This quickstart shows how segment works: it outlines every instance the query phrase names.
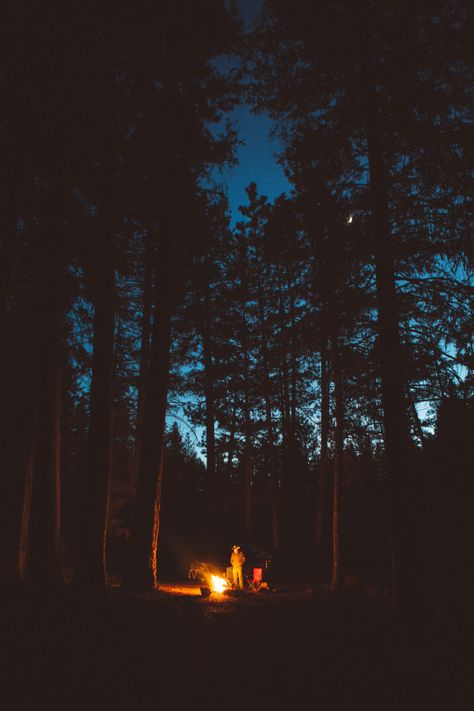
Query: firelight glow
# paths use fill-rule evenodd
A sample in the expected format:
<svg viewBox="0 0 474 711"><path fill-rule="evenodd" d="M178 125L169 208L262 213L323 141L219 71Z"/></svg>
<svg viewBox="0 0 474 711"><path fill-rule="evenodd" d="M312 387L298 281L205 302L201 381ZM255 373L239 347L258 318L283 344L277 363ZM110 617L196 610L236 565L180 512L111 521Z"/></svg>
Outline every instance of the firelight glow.
<svg viewBox="0 0 474 711"><path fill-rule="evenodd" d="M212 592L223 593L224 591L229 585L228 581L224 578L215 575L211 575L211 582Z"/></svg>

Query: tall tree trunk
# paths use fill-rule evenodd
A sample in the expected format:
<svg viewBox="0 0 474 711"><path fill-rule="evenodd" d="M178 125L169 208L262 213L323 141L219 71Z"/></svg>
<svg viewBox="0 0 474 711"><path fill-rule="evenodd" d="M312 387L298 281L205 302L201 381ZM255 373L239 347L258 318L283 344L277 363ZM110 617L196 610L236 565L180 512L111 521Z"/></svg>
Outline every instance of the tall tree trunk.
<svg viewBox="0 0 474 711"><path fill-rule="evenodd" d="M0 205L0 333L3 333L3 328L6 304L8 299L10 279L17 241L16 237L18 212L17 211L17 197L14 183L15 177L15 169L7 176L3 176L1 182L3 199Z"/></svg>
<svg viewBox="0 0 474 711"><path fill-rule="evenodd" d="M330 323L334 316L334 302L336 282L334 271L333 260L329 258L327 243L329 228L323 229L315 233L315 243L317 247L313 269L314 289L317 294L320 289L321 313L321 324L320 347L321 368L320 453L319 490L316 509L316 520L315 541L316 547L315 556L316 570L320 575L327 572L329 547L326 532L327 526L326 522L328 506L328 475L329 471L328 452L328 444L330 425L330 382L329 351ZM330 202L330 195L326 197Z"/></svg>
<svg viewBox="0 0 474 711"><path fill-rule="evenodd" d="M9 295L9 289L12 269L19 244L17 237L17 225L19 202L19 191L22 180L21 169L21 138L22 122L18 120L17 112L18 108L17 68L22 52L21 44L18 40L18 33L22 34L20 28L15 26L17 21L14 16L7 19L2 12L2 27L0 31L0 60L2 68L2 102L0 108L0 153L2 157L0 168L0 334L3 334L5 310Z"/></svg>
<svg viewBox="0 0 474 711"><path fill-rule="evenodd" d="M403 607L410 595L409 588L411 575L409 571L410 549L414 544L410 539L412 532L407 520L407 509L405 502L409 499L410 483L408 479L408 428L406 406L404 394L405 382L399 324L391 230L390 226L386 169L383 152L383 133L377 94L370 66L367 66L366 77L367 134L370 178L373 242L375 255L381 384L383 413L386 466L391 488L391 532L392 566L395 605Z"/></svg>
<svg viewBox="0 0 474 711"><path fill-rule="evenodd" d="M244 356L245 360L244 381L244 435L245 439L244 444L244 468L245 490L245 531L247 541L251 541L253 529L253 507L252 484L251 427L250 401L248 353L245 349Z"/></svg>
<svg viewBox="0 0 474 711"><path fill-rule="evenodd" d="M290 405L289 382L288 353L288 344L285 307L282 283L279 266L277 270L278 278L278 291L279 295L278 312L280 344L280 367L282 394L282 419L285 423L287 431L286 434L288 439L288 429L290 426L291 416Z"/></svg>
<svg viewBox="0 0 474 711"><path fill-rule="evenodd" d="M246 244L242 240L240 270L242 282L241 317L242 340L241 342L243 358L243 378L244 400L243 407L244 429L244 452L245 512L245 532L247 541L252 541L253 525L253 503L252 480L252 436L251 413L250 373L249 350L249 339L246 303L246 297L249 288L248 281L248 258Z"/></svg>
<svg viewBox="0 0 474 711"><path fill-rule="evenodd" d="M99 231L94 269L94 335L90 411L90 417L83 484L83 522L80 551L78 557L75 580L80 586L101 587L106 584L106 550L108 507L110 494L112 409L112 381L114 354L114 303L115 289L114 242L112 222L109 207L105 199L98 209L98 227Z"/></svg>
<svg viewBox="0 0 474 711"><path fill-rule="evenodd" d="M137 408L135 431L135 445L132 484L133 491L136 492L139 466L139 457L142 439L144 416L145 395L150 353L150 339L152 324L153 280L154 265L152 236L153 232L150 225L147 232L144 259L144 276L142 310L141 337L141 343L139 365Z"/></svg>
<svg viewBox="0 0 474 711"><path fill-rule="evenodd" d="M290 397L290 376L288 362L288 353L289 349L287 331L285 301L280 266L277 266L277 277L279 300L278 310L280 334L281 364L280 370L281 376L281 405L283 462L282 475L284 490L284 544L287 554L290 555L295 544L295 523L296 509L297 473L295 465L296 456L295 447L294 416L293 404Z"/></svg>
<svg viewBox="0 0 474 711"><path fill-rule="evenodd" d="M235 399L232 406L232 413L229 436L228 444L227 449L227 459L226 474L228 479L230 480L232 474L233 466L233 460L235 449L235 437L237 422L237 407Z"/></svg>
<svg viewBox="0 0 474 711"><path fill-rule="evenodd" d="M210 300L209 289L206 287L202 303L202 322L201 326L202 334L203 352L205 409L206 452L208 483L209 489L212 491L215 485L216 464L215 453L215 415L214 382L213 351L212 344L210 310Z"/></svg>
<svg viewBox="0 0 474 711"><path fill-rule="evenodd" d="M323 337L321 352L321 427L319 487L316 514L316 562L317 570L321 573L323 565L325 537L325 520L327 487L328 461L328 448L329 426L330 417L329 410L329 372L327 358L327 354L326 339Z"/></svg>
<svg viewBox="0 0 474 711"><path fill-rule="evenodd" d="M279 515L279 510L278 493L279 489L278 474L278 464L275 445L272 411L271 384L269 372L269 360L263 290L260 259L257 245L255 243L255 252L257 283L257 296L260 332L262 366L263 374L263 386L265 405L265 414L267 430L267 446L269 455L268 460L271 470L271 517L272 545L275 550L279 550L280 546Z"/></svg>
<svg viewBox="0 0 474 711"><path fill-rule="evenodd" d="M63 186L54 180L50 185L45 223L38 258L38 317L37 330L39 341L37 378L38 382L38 415L32 466L31 482L27 481L23 510L24 519L22 525L25 535L21 542L26 555L23 559L24 580L27 584L46 588L63 584L61 560L61 504L60 481L61 409L61 375L63 359L64 321L64 277L65 265L63 224L64 206Z"/></svg>
<svg viewBox="0 0 474 711"><path fill-rule="evenodd" d="M158 270L150 362L146 392L145 413L133 527L130 545L130 554L124 584L125 589L137 591L147 591L157 587L157 551L159 531L165 431L170 360L172 305L172 273L173 269L172 246L166 241L172 239L170 230L166 230L162 223L158 259Z"/></svg>
<svg viewBox="0 0 474 711"><path fill-rule="evenodd" d="M297 357L296 326L295 299L293 289L291 284L291 280L289 264L286 262L286 277L289 302L290 326L290 370L291 374L290 379L291 392L290 399L290 421L293 434L295 433L296 423L297 393L298 369Z"/></svg>
<svg viewBox="0 0 474 711"><path fill-rule="evenodd" d="M339 587L341 571L340 560L340 516L341 484L343 476L344 444L344 411L343 400L342 377L338 337L335 334L332 339L332 347L334 379L335 414L336 418L335 441L335 451L333 485L332 528L332 563L331 590L336 592Z"/></svg>
<svg viewBox="0 0 474 711"><path fill-rule="evenodd" d="M25 465L25 478L23 496L23 503L20 524L20 530L17 559L17 567L18 579L23 582L27 564L29 533L32 492L34 469L36 458L38 427L38 421L37 412L31 424L31 429L29 434L28 449Z"/></svg>

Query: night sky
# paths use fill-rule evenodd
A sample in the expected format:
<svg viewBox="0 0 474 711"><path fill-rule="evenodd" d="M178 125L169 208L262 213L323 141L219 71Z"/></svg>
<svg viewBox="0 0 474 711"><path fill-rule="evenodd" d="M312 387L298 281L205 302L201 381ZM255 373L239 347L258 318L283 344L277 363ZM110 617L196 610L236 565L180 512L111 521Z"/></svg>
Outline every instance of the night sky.
<svg viewBox="0 0 474 711"><path fill-rule="evenodd" d="M239 132L239 138L242 142L237 151L238 166L224 170L220 178L227 189L233 223L241 218L237 208L246 202L245 187L252 181L256 182L260 193L264 194L272 199L284 192L288 192L290 187L282 168L277 162L276 155L279 149L278 139L270 139L270 131L274 126L274 122L266 116L253 114L249 106L242 104L225 117L231 119ZM258 16L261 0L238 0L237 4L243 16L246 28L250 29Z"/></svg>
<svg viewBox="0 0 474 711"><path fill-rule="evenodd" d="M256 182L260 193L265 194L271 199L290 189L282 168L277 162L275 155L278 151L278 141L270 138L269 134L273 126L273 122L267 116L255 116L247 105L240 105L230 115L239 131L239 137L244 143L238 147L237 155L239 163L236 167L226 169L223 173L223 181L227 188L233 222L239 219L238 206L246 203L245 187L252 181Z"/></svg>

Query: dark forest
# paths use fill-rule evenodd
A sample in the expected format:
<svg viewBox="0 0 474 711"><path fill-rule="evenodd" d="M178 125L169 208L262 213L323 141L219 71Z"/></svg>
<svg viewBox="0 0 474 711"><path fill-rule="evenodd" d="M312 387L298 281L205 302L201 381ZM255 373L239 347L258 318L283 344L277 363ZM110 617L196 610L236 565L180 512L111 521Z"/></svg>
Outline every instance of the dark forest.
<svg viewBox="0 0 474 711"><path fill-rule="evenodd" d="M435 616L465 612L470 598L473 407L472 256L474 11L468 0L333 0L263 0L254 24L244 22L244 3L216 0L115 3L72 0L37 3L20 0L1 9L0 193L0 486L0 579L3 601L11 618L7 639L31 640L29 619L55 620L53 636L75 639L80 633L64 622L69 614L116 630L116 620L137 616L140 632L124 631L123 646L137 644L146 660L148 619L167 657L167 641L185 626L189 645L201 645L201 620L230 604L229 631L219 627L218 644L244 624L271 640L274 620L295 635L294 682L324 651L302 652L290 620L334 620L334 639L348 629L371 630L366 655L378 656L379 628L423 616L425 636ZM274 121L278 157L291 189L274 199L261 192L258 173L242 195L238 220L233 217L223 173L236 165L241 138L230 113L242 104ZM272 561L273 572L257 596L249 589L200 599L194 612L171 585L186 584L192 560L216 563L209 551L225 550L224 569L233 545ZM73 707L43 669L41 686L52 707ZM144 670L130 672L144 695L135 708L147 708L152 683ZM398 708L379 672L376 709ZM248 693L270 702L272 695L247 668ZM241 638L229 659L230 667L247 657ZM179 703L165 694L162 708L189 708L193 697ZM209 672L204 665L185 674L195 684ZM325 661L325 676L336 684L340 671ZM336 655L330 629L323 628L324 645ZM133 699L128 687L108 699ZM25 669L35 668L34 643L29 654ZM52 666L63 665L56 643ZM260 672L266 679L278 654ZM113 673L106 663L97 680ZM90 681L90 703L99 698ZM337 699L327 684L325 699ZM168 683L179 685L177 670Z"/></svg>

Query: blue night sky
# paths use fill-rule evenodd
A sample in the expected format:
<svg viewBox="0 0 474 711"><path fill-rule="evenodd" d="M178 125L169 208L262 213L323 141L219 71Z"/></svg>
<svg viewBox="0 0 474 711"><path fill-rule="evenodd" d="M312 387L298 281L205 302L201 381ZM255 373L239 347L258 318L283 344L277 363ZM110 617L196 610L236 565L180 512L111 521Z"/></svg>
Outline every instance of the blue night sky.
<svg viewBox="0 0 474 711"><path fill-rule="evenodd" d="M289 192L289 185L282 168L278 165L275 156L279 149L278 140L271 140L269 134L275 122L265 116L252 114L250 107L244 104L239 106L227 115L232 121L239 133L239 138L242 142L237 151L238 165L234 168L225 168L220 179L226 185L232 217L232 222L239 221L238 206L246 203L245 187L252 181L256 182L260 193L264 194L272 199L284 192ZM260 0L238 0L237 5L244 19L246 28L250 29L258 15L260 7Z"/></svg>
<svg viewBox="0 0 474 711"><path fill-rule="evenodd" d="M290 187L282 168L277 162L275 154L278 150L278 142L270 139L269 132L274 124L269 118L261 115L256 116L251 113L250 107L243 105L236 108L230 115L239 133L239 137L243 144L238 147L237 156L239 162L236 167L224 169L222 176L222 181L227 188L229 203L232 214L233 222L239 219L238 206L246 203L245 187L254 180L257 184L259 191L272 199L284 192L288 192Z"/></svg>

